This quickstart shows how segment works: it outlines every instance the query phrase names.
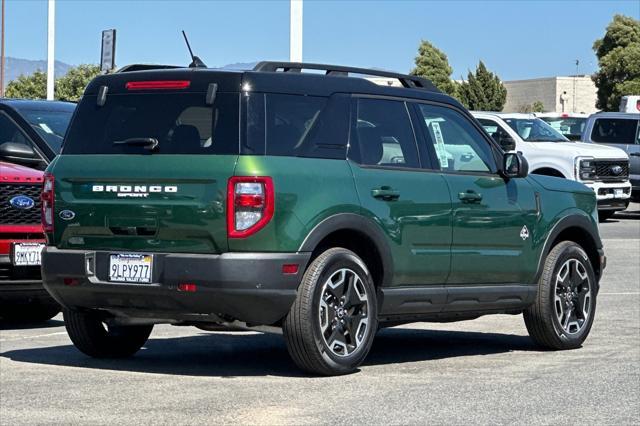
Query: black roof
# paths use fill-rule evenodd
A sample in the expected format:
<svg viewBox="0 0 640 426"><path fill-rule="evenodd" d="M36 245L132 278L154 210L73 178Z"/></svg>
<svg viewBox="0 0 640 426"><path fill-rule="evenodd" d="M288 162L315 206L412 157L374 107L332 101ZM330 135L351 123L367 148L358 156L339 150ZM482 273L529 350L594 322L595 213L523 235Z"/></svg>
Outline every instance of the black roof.
<svg viewBox="0 0 640 426"><path fill-rule="evenodd" d="M218 92L226 92L251 91L290 94L301 94L313 96L329 96L334 93L352 93L431 100L461 106L456 100L442 93L428 80L419 77L378 70L319 64L280 62L259 62L253 70L223 70L217 69L176 67L169 65L142 65L136 64L123 67L119 72L98 76L87 87L85 95L97 95L101 86L108 86L108 94L119 93L128 93L125 84L132 81L167 80L190 80L190 86L185 89L180 89L180 93L189 92L206 92L210 83L216 83ZM397 79L403 87L379 85L365 78L353 78L357 76L379 76ZM311 72L300 72L305 69L319 70L325 73Z"/></svg>
<svg viewBox="0 0 640 426"><path fill-rule="evenodd" d="M18 110L37 110L60 111L64 111L73 112L76 107L76 104L72 102L60 101L36 100L7 98L0 98L0 104L9 106Z"/></svg>

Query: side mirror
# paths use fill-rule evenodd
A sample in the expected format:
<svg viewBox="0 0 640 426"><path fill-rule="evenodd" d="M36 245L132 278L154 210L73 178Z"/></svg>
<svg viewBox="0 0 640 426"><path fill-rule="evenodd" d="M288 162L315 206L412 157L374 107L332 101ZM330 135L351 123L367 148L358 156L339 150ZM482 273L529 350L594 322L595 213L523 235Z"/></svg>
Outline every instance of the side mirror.
<svg viewBox="0 0 640 426"><path fill-rule="evenodd" d="M500 137L498 142L504 152L508 152L513 151L516 149L516 142L511 136L505 135L501 137Z"/></svg>
<svg viewBox="0 0 640 426"><path fill-rule="evenodd" d="M504 153L503 160L503 164L502 173L504 177L509 178L523 178L527 176L529 171L529 166L527 161L523 155L519 152L515 153L514 152Z"/></svg>
<svg viewBox="0 0 640 426"><path fill-rule="evenodd" d="M11 142L7 142L0 144L0 159L23 164L36 164L41 162L42 160L30 146L24 144Z"/></svg>

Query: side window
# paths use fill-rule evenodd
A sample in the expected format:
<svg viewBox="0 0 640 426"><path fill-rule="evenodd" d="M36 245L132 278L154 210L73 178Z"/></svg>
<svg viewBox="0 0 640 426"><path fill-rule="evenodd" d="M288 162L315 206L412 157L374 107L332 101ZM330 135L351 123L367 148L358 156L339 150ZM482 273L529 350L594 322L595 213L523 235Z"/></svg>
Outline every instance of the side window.
<svg viewBox="0 0 640 426"><path fill-rule="evenodd" d="M513 140L507 131L499 124L492 120L479 118L478 120L485 130L496 142L502 146L508 140L512 141Z"/></svg>
<svg viewBox="0 0 640 426"><path fill-rule="evenodd" d="M388 100L360 98L356 102L356 108L355 121L352 125L352 129L349 152L349 158L359 164L401 167L420 167L414 133L405 102Z"/></svg>
<svg viewBox="0 0 640 426"><path fill-rule="evenodd" d="M25 134L21 130L5 113L0 112L0 145L8 142L22 144L32 146L29 140Z"/></svg>
<svg viewBox="0 0 640 426"><path fill-rule="evenodd" d="M245 98L246 128L242 146L242 153L252 155L266 155L345 159L348 130L349 98L337 95L326 97L264 93L254 93Z"/></svg>
<svg viewBox="0 0 640 426"><path fill-rule="evenodd" d="M427 104L418 104L418 110L423 119L426 143L433 144L439 165L442 170L449 171L492 172L496 169L491 146L482 135L472 124L468 119L453 109Z"/></svg>

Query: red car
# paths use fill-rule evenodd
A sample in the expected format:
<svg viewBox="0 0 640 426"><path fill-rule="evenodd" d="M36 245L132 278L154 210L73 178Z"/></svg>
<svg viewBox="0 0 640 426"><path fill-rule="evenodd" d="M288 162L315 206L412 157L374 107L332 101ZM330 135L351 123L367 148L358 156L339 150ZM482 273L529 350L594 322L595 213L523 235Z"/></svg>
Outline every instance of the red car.
<svg viewBox="0 0 640 426"><path fill-rule="evenodd" d="M1 99L0 104L0 319L48 320L60 312L60 306L51 298L42 285L40 271L40 253L45 241L41 221L40 196L43 170L60 150L66 128L76 105L64 102L30 101Z"/></svg>

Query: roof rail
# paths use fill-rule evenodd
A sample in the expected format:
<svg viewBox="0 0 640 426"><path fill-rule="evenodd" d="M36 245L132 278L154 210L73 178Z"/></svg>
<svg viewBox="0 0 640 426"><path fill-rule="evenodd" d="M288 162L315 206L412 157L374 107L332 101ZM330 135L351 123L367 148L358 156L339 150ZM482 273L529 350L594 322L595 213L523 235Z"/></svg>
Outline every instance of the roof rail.
<svg viewBox="0 0 640 426"><path fill-rule="evenodd" d="M325 75L332 76L349 76L349 74L358 74L372 76L387 77L397 79L406 88L420 89L437 92L441 92L430 81L421 77L379 70L362 68L333 65L309 63L269 61L263 61L256 64L253 71L264 72L300 72L304 69L317 70L321 70L325 71Z"/></svg>
<svg viewBox="0 0 640 426"><path fill-rule="evenodd" d="M149 70L164 69L168 69L185 68L183 67L174 65L152 64L131 64L122 67L115 72L119 73L126 72L140 71Z"/></svg>

